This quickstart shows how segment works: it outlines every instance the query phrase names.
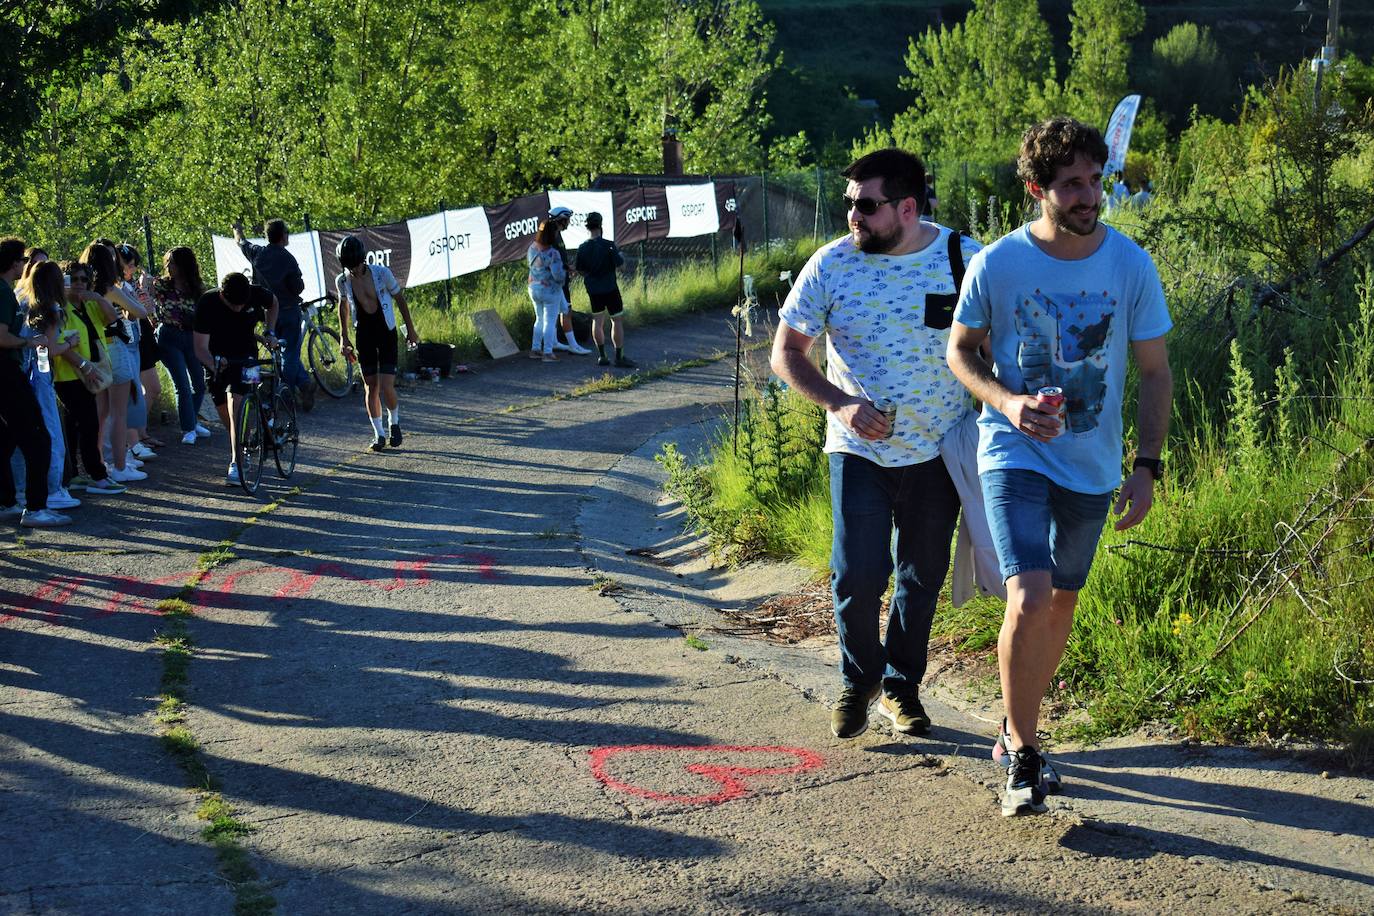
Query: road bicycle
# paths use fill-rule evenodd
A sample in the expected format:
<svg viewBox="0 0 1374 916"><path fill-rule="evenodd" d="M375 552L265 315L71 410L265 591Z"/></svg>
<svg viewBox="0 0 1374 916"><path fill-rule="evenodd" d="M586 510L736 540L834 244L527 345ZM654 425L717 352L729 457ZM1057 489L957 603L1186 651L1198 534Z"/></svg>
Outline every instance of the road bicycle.
<svg viewBox="0 0 1374 916"><path fill-rule="evenodd" d="M282 357L280 349L273 349L269 359L246 360L241 363L243 380L251 387L239 406L235 455L241 487L251 496L258 490L267 453L271 452L279 476L288 479L295 469L299 432L294 400L281 383L282 371Z"/></svg>
<svg viewBox="0 0 1374 916"><path fill-rule="evenodd" d="M302 304L304 336L310 369L321 390L335 398L342 398L353 389L355 368L353 362L345 357L342 352L339 333L325 324L326 320L321 313L322 304L334 305L335 299L332 295L326 295Z"/></svg>

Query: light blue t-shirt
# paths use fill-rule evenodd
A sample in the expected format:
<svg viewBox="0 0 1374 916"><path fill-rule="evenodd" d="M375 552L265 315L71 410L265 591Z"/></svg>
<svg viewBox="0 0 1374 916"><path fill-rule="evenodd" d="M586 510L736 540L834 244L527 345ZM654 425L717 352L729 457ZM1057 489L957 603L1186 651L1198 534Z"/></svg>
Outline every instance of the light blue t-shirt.
<svg viewBox="0 0 1374 916"><path fill-rule="evenodd" d="M1086 259L1062 260L1043 252L1024 225L981 251L971 260L954 318L968 327L989 327L995 375L1012 392L1035 394L1043 386L1058 386L1065 391L1069 430L1047 443L1038 442L1014 428L1004 415L985 404L979 420L979 471L1014 468L1040 472L1060 486L1081 493L1105 493L1120 485L1122 456L1122 401L1131 341L1159 338L1173 326L1152 258L1131 240L1109 227L1099 248Z"/></svg>

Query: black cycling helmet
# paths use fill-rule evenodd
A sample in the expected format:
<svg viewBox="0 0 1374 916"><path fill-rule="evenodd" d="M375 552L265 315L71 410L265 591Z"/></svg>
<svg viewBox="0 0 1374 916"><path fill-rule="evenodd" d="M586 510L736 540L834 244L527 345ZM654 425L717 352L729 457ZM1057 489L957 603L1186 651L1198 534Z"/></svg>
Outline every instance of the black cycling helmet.
<svg viewBox="0 0 1374 916"><path fill-rule="evenodd" d="M363 264L366 256L366 250L362 241L354 235L349 235L340 240L336 248L336 254L341 265L346 271Z"/></svg>

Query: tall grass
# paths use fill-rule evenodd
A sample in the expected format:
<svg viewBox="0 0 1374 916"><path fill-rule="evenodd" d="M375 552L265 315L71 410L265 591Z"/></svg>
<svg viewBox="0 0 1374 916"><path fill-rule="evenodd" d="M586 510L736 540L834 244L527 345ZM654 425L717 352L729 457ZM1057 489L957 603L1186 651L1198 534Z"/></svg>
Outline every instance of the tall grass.
<svg viewBox="0 0 1374 916"><path fill-rule="evenodd" d="M1148 719L1167 719L1195 735L1216 738L1342 737L1367 746L1374 731L1374 464L1374 284L1368 281L1352 292L1354 317L1330 365L1302 367L1289 349L1265 386L1247 366L1241 343L1233 341L1223 375L1226 391L1189 382L1190 365L1178 366L1182 382L1176 413L1190 420L1174 434L1165 457L1170 472L1145 523L1127 532L1115 532L1109 519L1060 672L1058 700L1087 714L1073 718L1076 731L1090 735L1126 730ZM763 556L795 558L820 572L828 566L831 528L827 468L819 449L824 424L819 409L773 383L760 388L740 421L737 451L729 427L717 435L704 462L695 466L672 450L663 456L673 490L719 554L737 561ZM1003 613L1001 601L973 600L959 609L942 607L935 628L969 651L994 648Z"/></svg>

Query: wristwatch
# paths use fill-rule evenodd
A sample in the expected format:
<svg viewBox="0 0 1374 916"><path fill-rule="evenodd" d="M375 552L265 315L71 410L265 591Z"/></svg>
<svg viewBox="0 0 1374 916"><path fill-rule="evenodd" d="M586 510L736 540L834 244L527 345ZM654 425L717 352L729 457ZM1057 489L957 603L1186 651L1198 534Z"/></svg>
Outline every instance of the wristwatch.
<svg viewBox="0 0 1374 916"><path fill-rule="evenodd" d="M1162 460L1156 458L1136 457L1133 462L1132 469L1141 468L1147 469L1151 474L1154 480L1161 480L1163 476L1163 464Z"/></svg>

